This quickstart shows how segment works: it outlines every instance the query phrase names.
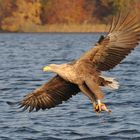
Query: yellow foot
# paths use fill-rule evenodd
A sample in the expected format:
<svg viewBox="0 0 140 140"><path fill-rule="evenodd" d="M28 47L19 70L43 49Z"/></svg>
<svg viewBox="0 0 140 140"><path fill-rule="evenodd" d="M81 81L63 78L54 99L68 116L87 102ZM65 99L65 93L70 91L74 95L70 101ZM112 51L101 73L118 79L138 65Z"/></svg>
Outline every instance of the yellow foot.
<svg viewBox="0 0 140 140"><path fill-rule="evenodd" d="M111 110L107 108L105 104L100 102L101 103L96 104L94 108L94 110L96 113L100 113L101 111L105 111L109 113L111 113Z"/></svg>

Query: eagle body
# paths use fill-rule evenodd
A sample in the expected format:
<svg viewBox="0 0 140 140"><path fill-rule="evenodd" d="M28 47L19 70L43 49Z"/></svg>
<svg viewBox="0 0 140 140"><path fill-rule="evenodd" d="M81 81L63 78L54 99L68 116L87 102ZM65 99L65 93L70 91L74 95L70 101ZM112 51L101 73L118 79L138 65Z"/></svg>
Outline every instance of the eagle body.
<svg viewBox="0 0 140 140"><path fill-rule="evenodd" d="M99 72L96 71L96 69L92 63L92 61L88 60L80 60L82 61L78 61L73 64L65 64L55 65L57 64L50 65L50 68L52 69L48 70L57 74L61 77L67 81L68 81L75 84L79 85L83 84L87 77L93 77L91 78L97 82L99 77Z"/></svg>

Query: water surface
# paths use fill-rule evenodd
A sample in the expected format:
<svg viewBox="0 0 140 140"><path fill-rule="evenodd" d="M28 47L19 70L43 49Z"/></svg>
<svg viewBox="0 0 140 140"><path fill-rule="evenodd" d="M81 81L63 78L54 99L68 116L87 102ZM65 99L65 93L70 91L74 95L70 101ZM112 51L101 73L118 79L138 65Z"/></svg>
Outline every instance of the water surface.
<svg viewBox="0 0 140 140"><path fill-rule="evenodd" d="M106 113L103 113L99 116L93 112L92 106L87 97L80 93L79 94L63 104L55 108L49 110L30 113L26 112L19 112L16 107L9 107L6 103L7 100L14 101L19 100L25 95L41 85L51 78L54 74L50 73L45 73L42 71L42 67L51 63L60 63L69 62L77 58L94 44L100 35L101 34L29 34L10 34L6 33L4 34L0 34L0 139L3 140L65 140L77 140L75 139L84 140L111 140L131 139L140 140L140 63L140 46L124 61L112 71L105 73L106 75L116 77L120 84L121 85L119 89L115 91L104 89L105 95L105 101L113 112L111 116Z"/></svg>

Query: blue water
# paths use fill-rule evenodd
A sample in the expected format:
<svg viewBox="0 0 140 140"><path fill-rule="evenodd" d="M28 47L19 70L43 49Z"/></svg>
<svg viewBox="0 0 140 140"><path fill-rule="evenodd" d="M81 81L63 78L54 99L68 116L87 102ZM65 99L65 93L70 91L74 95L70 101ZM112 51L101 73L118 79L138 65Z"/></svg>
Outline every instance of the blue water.
<svg viewBox="0 0 140 140"><path fill-rule="evenodd" d="M71 61L79 57L82 53L90 48L96 41L101 34L13 34L3 33L5 34L0 34L0 140L64 140L113 140L140 140L140 68L140 46L119 65L114 70L104 73L108 76L116 77L121 86L118 90L114 91L103 89L105 93L105 101L112 111L112 114L103 113L99 116L94 113L90 102L87 97L80 93L68 101L57 107L49 110L30 113L26 112L21 112L15 107L11 107L6 104L6 101L17 101L25 95L41 85L55 74L49 73L45 73L42 71L42 67L51 63L62 63Z"/></svg>

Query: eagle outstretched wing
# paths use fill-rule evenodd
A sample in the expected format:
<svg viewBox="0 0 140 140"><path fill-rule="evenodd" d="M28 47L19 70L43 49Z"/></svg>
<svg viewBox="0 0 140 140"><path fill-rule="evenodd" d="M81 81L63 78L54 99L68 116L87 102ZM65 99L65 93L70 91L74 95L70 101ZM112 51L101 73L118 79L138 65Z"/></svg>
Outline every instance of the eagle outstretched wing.
<svg viewBox="0 0 140 140"><path fill-rule="evenodd" d="M124 16L124 15L120 13L118 16L113 18L109 33L107 33L109 34L105 37L102 36L93 48L84 54L80 59L86 59L91 60L96 67L99 71L105 71L109 70L113 68L123 60L133 49L137 46L140 39L140 25L135 16L130 13Z"/></svg>
<svg viewBox="0 0 140 140"><path fill-rule="evenodd" d="M43 109L43 110L52 108L60 104L64 101L66 101L74 95L75 95L80 91L77 85L71 83L64 80L60 77L58 75L54 77L49 81L49 82L43 85L39 88L38 88L31 93L26 95L24 99L22 101L16 102L6 102L11 105L16 104L17 104L22 108L23 106L23 110L29 109L29 112L33 111L35 109L37 111L41 109Z"/></svg>

